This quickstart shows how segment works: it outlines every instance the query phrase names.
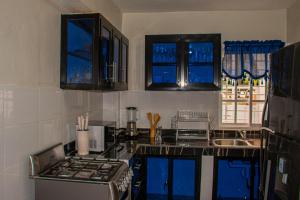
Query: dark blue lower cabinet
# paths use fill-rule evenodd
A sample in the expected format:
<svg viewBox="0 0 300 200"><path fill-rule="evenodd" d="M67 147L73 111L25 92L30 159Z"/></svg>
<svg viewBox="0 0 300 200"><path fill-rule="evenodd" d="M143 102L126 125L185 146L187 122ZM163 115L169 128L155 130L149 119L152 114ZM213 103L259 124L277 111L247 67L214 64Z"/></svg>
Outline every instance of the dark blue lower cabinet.
<svg viewBox="0 0 300 200"><path fill-rule="evenodd" d="M191 199L195 199L196 178L196 161L194 160L174 159L173 162L173 174L172 189L172 193L173 199L183 199L181 200L187 199L185 200Z"/></svg>
<svg viewBox="0 0 300 200"><path fill-rule="evenodd" d="M168 158L152 157L148 157L147 160L147 187L146 185L147 200L163 200L167 199L180 200L195 200L197 193L196 189L199 174L197 172L197 161L193 159L182 159Z"/></svg>
<svg viewBox="0 0 300 200"><path fill-rule="evenodd" d="M259 164L255 160L235 159L216 159L215 172L215 181L214 185L215 189L214 193L216 194L214 199L221 200L258 200L260 175L259 172Z"/></svg>
<svg viewBox="0 0 300 200"><path fill-rule="evenodd" d="M165 158L158 158L151 157L147 158L147 186L146 184L147 190L147 199L150 200L160 200L168 199L168 179L169 175L168 174L169 164L169 160Z"/></svg>

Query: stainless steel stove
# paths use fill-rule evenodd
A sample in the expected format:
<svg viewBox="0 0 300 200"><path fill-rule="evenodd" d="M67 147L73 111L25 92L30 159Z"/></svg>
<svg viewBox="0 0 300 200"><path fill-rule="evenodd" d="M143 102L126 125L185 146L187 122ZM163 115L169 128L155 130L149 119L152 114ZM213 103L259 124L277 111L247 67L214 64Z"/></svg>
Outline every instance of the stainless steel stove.
<svg viewBox="0 0 300 200"><path fill-rule="evenodd" d="M132 173L126 163L118 160L113 160L94 157L65 157L62 144L58 144L40 153L30 156L30 177L35 179L35 192L36 200L80 200L84 199L91 200L120 200L130 199L131 186L131 179Z"/></svg>

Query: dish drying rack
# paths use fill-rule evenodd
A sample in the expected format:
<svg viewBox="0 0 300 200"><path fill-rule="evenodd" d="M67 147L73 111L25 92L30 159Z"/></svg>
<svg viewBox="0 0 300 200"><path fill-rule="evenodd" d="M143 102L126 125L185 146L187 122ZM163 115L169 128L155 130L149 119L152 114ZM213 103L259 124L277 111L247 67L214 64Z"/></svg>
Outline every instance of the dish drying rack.
<svg viewBox="0 0 300 200"><path fill-rule="evenodd" d="M209 131L210 123L209 116L208 112L190 111L187 110L183 111L177 111L176 122L177 129L176 134L176 140L185 139L204 139L209 140Z"/></svg>

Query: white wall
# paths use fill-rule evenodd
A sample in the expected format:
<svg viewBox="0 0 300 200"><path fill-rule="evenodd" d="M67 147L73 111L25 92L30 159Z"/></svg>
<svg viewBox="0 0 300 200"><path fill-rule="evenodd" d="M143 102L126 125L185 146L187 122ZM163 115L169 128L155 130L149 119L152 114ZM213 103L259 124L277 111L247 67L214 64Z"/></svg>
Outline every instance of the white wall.
<svg viewBox="0 0 300 200"><path fill-rule="evenodd" d="M33 181L28 179L28 155L32 153L59 142L67 143L74 138L74 130L70 130L74 124L76 115L90 111L91 117L100 119L102 115L102 93L78 91L64 91L59 89L60 49L60 13L68 10L72 11L80 4L70 5L66 2L58 5L58 0L0 0L0 7L0 129L0 200L34 200L34 188ZM107 17L113 20L121 28L121 13L115 12ZM109 0L98 2L98 8L103 3L103 8L114 7ZM90 5L84 7L80 1L81 10L98 10Z"/></svg>
<svg viewBox="0 0 300 200"><path fill-rule="evenodd" d="M117 110L117 104L113 106L113 102L119 102L113 99L119 96L113 93L107 93L103 94L104 110L103 114L104 118L113 119L113 116L121 116L121 125L124 125L124 121L126 122L125 108L128 106L137 106L141 112L141 118L138 122L138 126L143 127L149 127L146 118L146 113L150 111L160 112L162 116L162 125L167 128L170 127L170 117L174 115L178 109L189 109L209 112L214 118L214 127L217 128L219 124L220 98L219 92L154 92L144 91L145 66L144 61L145 35L150 34L211 33L222 33L222 40L266 40L277 39L286 40L286 10L276 10L272 11L228 11L206 12L180 12L158 13L125 13L123 16L123 32L129 39L130 43L129 66L129 91L120 93L120 115L114 114Z"/></svg>
<svg viewBox="0 0 300 200"><path fill-rule="evenodd" d="M298 42L300 41L300 1L298 0L291 7L287 9L287 40L289 43L293 43Z"/></svg>

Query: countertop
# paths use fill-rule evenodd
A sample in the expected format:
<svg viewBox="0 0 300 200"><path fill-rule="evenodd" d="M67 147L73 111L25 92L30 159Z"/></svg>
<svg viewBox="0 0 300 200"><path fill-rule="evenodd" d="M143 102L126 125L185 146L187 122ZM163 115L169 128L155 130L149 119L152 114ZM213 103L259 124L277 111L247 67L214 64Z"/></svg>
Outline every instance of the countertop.
<svg viewBox="0 0 300 200"><path fill-rule="evenodd" d="M104 153L97 156L97 158L103 158L125 160L130 160L133 156L137 155L142 156L165 156L188 157L199 157L203 155L211 156L228 157L259 157L260 148L252 146L253 147L247 147L243 146L239 147L233 147L215 146L212 141L198 140L190 140L170 141L170 139L165 140L160 144L156 144L148 139L144 138L142 139L127 141L123 141L108 151Z"/></svg>
<svg viewBox="0 0 300 200"><path fill-rule="evenodd" d="M214 145L213 141L217 139L241 139L236 137L236 135L226 135L222 134L220 135L216 134L209 140L177 140L171 135L167 134L163 135L161 144L156 143L146 136L144 136L148 134L142 134L134 140L130 140L125 137L119 139L119 143L112 148L105 152L101 153L92 153L87 157L94 157L99 159L103 158L108 159L117 159L121 160L128 161L136 155L143 156L165 156L188 157L199 157L203 155L211 156L224 157L259 157L260 147L256 146L218 146ZM255 134L251 136L246 139L255 140L259 140ZM73 153L74 156L74 150Z"/></svg>

